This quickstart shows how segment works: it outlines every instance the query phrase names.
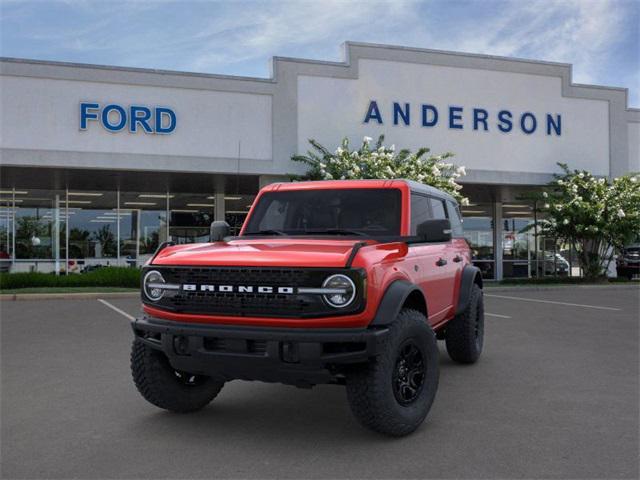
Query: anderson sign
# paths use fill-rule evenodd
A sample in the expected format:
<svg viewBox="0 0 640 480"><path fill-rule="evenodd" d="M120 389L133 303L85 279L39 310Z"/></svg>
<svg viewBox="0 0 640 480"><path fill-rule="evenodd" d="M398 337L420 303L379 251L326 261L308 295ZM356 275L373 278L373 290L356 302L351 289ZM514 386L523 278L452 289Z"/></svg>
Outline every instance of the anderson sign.
<svg viewBox="0 0 640 480"><path fill-rule="evenodd" d="M379 124L406 125L417 124L423 127L434 127L441 122L450 129L457 130L471 129L477 131L490 131L494 129L504 133L509 133L517 129L528 136L537 132L551 136L562 136L562 115L555 113L536 114L527 111L515 113L507 109L491 112L486 109L478 107L467 108L462 106L454 106L450 105L445 108L429 104L414 105L409 103L395 102L389 105L380 106L376 100L370 100L363 119L364 124Z"/></svg>

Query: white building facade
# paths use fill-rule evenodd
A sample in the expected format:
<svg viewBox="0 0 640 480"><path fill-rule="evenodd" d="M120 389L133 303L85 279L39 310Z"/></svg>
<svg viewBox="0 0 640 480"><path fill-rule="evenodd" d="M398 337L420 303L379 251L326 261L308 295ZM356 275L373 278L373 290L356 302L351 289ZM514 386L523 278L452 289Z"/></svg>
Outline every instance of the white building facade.
<svg viewBox="0 0 640 480"><path fill-rule="evenodd" d="M572 84L571 65L369 44L345 43L345 62L325 62L274 57L270 79L236 77L12 59L1 59L0 176L0 255L5 269L71 272L103 265L141 265L162 241L206 241L210 221L225 218L237 231L260 186L303 171L304 166L290 161L292 155L307 151L310 137L334 149L346 135L356 144L365 136L385 135L386 143L405 148L429 147L433 153L454 152L454 162L467 168L463 191L472 201L464 210L465 228L478 264L488 279L571 273L572 254L550 240L537 237L524 227L536 220L535 207L526 195L550 181L560 161L608 178L640 170L640 110L627 107L627 89Z"/></svg>

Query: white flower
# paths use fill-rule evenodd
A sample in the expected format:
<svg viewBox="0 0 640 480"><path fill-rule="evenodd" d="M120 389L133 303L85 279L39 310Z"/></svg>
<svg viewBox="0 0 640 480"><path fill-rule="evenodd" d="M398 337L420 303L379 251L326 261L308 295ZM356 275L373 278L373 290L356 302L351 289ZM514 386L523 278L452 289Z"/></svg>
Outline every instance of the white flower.
<svg viewBox="0 0 640 480"><path fill-rule="evenodd" d="M584 173L580 172L578 175L579 178L583 178L584 177Z"/></svg>
<svg viewBox="0 0 640 480"><path fill-rule="evenodd" d="M617 216L620 218L624 218L626 216L623 210L621 209L619 209L617 213Z"/></svg>
<svg viewBox="0 0 640 480"><path fill-rule="evenodd" d="M569 224L569 220L565 218L562 223L565 225Z"/></svg>
<svg viewBox="0 0 640 480"><path fill-rule="evenodd" d="M372 138L367 136L364 136L363 141L367 144L371 142L372 140Z"/></svg>
<svg viewBox="0 0 640 480"><path fill-rule="evenodd" d="M336 155L341 155L343 153L343 149L339 147L338 147L335 152Z"/></svg>
<svg viewBox="0 0 640 480"><path fill-rule="evenodd" d="M563 185L564 183L565 182L561 179L558 179L557 182L558 185Z"/></svg>
<svg viewBox="0 0 640 480"><path fill-rule="evenodd" d="M456 173L460 174L461 175L466 175L466 168L465 166L461 166L456 169Z"/></svg>
<svg viewBox="0 0 640 480"><path fill-rule="evenodd" d="M469 199L465 197L463 198L462 198L461 202L460 202L462 206L468 206L469 204Z"/></svg>
<svg viewBox="0 0 640 480"><path fill-rule="evenodd" d="M545 203L544 206L545 209L549 209L550 207L551 206L547 203Z"/></svg>
<svg viewBox="0 0 640 480"><path fill-rule="evenodd" d="M545 190L545 192L542 193L544 194L542 194L544 198L548 198L548 194ZM548 208L547 206L546 208Z"/></svg>
<svg viewBox="0 0 640 480"><path fill-rule="evenodd" d="M630 180L632 183L636 183L638 181L638 177L636 176L634 176L630 178Z"/></svg>

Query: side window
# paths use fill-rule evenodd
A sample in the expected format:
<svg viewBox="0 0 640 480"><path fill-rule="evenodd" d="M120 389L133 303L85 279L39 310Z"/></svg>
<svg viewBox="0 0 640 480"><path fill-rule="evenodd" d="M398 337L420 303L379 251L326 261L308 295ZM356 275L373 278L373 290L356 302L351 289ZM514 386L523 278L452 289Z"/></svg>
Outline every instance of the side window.
<svg viewBox="0 0 640 480"><path fill-rule="evenodd" d="M444 203L442 200L434 198L430 198L431 206L433 214L433 219L447 219L447 217Z"/></svg>
<svg viewBox="0 0 640 480"><path fill-rule="evenodd" d="M452 233L454 237L463 237L463 228L462 221L459 209L457 205L453 202L447 200L447 207L452 228Z"/></svg>
<svg viewBox="0 0 640 480"><path fill-rule="evenodd" d="M417 226L421 223L431 218L432 218L430 209L429 198L422 195L411 193L411 235L416 235L417 231Z"/></svg>

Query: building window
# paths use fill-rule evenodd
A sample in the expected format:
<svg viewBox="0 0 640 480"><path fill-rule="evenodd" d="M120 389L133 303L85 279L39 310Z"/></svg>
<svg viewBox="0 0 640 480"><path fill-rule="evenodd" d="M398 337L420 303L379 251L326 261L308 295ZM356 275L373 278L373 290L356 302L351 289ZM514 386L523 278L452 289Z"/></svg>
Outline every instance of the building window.
<svg viewBox="0 0 640 480"><path fill-rule="evenodd" d="M230 226L230 235L238 235L250 209L255 199L256 195L229 194L224 196L225 206L225 220Z"/></svg>
<svg viewBox="0 0 640 480"><path fill-rule="evenodd" d="M534 221L533 207L527 203L515 202L503 204L502 251L503 261L503 278L525 278L535 275L536 246L535 242L536 238L533 227Z"/></svg>
<svg viewBox="0 0 640 480"><path fill-rule="evenodd" d="M62 213L69 226L61 231L61 242L64 246L62 258L68 261L67 268L72 272L77 270L87 271L100 266L113 266L118 264L118 237L117 196L116 192L69 190ZM65 239L68 233L68 241Z"/></svg>
<svg viewBox="0 0 640 480"><path fill-rule="evenodd" d="M120 192L119 210L121 217L121 246L125 249L121 253L127 264L136 265L142 265L153 255L160 244L168 239L168 223L167 223L169 203L171 195L165 192Z"/></svg>
<svg viewBox="0 0 640 480"><path fill-rule="evenodd" d="M490 279L495 279L495 261L494 238L494 209L492 204L472 204L461 208L463 219L464 236L467 240L471 249L473 262L482 272L483 278Z"/></svg>
<svg viewBox="0 0 640 480"><path fill-rule="evenodd" d="M179 244L190 243L205 242L209 241L210 226L215 218L216 199L214 194L171 193L169 201L170 207L170 223L169 232L171 240Z"/></svg>

